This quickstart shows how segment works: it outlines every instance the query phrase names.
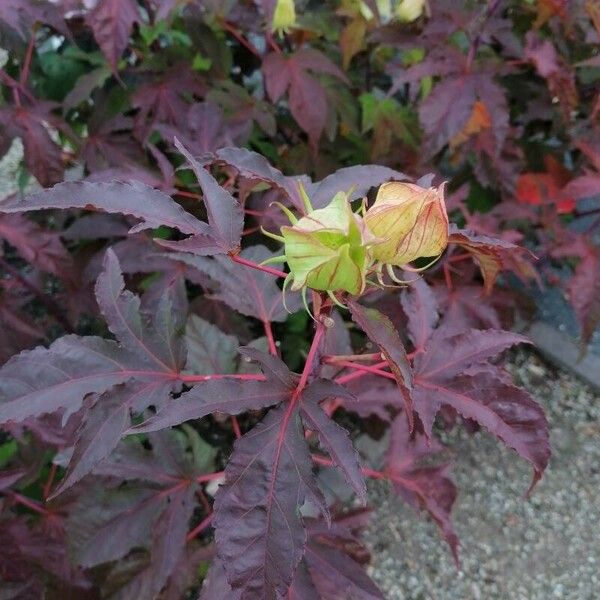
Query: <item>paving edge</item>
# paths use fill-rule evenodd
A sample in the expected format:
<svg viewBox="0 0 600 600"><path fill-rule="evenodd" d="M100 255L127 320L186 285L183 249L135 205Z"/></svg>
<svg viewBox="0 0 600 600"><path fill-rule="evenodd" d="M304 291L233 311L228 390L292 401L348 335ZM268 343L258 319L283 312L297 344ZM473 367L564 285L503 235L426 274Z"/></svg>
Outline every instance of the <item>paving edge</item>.
<svg viewBox="0 0 600 600"><path fill-rule="evenodd" d="M526 333L541 353L554 364L569 371L589 384L596 392L600 392L600 355L590 351L584 356L580 358L580 349L568 335L542 321L536 321L530 327Z"/></svg>

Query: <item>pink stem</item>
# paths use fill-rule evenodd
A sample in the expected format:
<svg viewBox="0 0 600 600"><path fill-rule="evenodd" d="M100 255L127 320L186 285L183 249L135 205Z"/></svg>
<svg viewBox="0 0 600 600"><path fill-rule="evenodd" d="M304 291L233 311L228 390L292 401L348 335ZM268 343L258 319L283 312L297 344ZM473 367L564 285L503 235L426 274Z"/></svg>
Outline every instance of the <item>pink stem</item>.
<svg viewBox="0 0 600 600"><path fill-rule="evenodd" d="M327 355L323 356L322 361L329 364L336 364L342 361L381 361L382 356L380 352L375 353L365 354L343 355Z"/></svg>
<svg viewBox="0 0 600 600"><path fill-rule="evenodd" d="M358 368L355 372L345 375L336 378L335 381L340 384L344 384L354 380L363 377L369 373L365 371L359 371ZM389 365L387 361L383 361L371 366L372 368L377 369L383 368Z"/></svg>
<svg viewBox="0 0 600 600"><path fill-rule="evenodd" d="M20 494L12 491L8 492L15 501L20 504L40 514L46 515L50 514L48 510L35 501Z"/></svg>
<svg viewBox="0 0 600 600"><path fill-rule="evenodd" d="M265 334L267 338L268 343L269 351L272 355L276 356L278 355L276 342L275 341L270 321L265 320L263 323Z"/></svg>
<svg viewBox="0 0 600 600"><path fill-rule="evenodd" d="M259 58L263 58L260 53L255 46L251 43L231 24L224 20L222 23L224 29L228 32L243 46L254 55Z"/></svg>
<svg viewBox="0 0 600 600"><path fill-rule="evenodd" d="M449 292L452 292L453 288L452 279L450 269L448 263L444 263L443 268L446 286Z"/></svg>
<svg viewBox="0 0 600 600"><path fill-rule="evenodd" d="M186 537L186 541L189 542L199 535L201 533L210 526L213 518L213 514L211 513L201 521L199 525L189 532Z"/></svg>
<svg viewBox="0 0 600 600"><path fill-rule="evenodd" d="M236 439L240 439L242 436L241 430L236 416L232 414L231 418L232 428Z"/></svg>
<svg viewBox="0 0 600 600"><path fill-rule="evenodd" d="M199 483L206 483L220 478L223 477L224 473L223 471L219 472L216 472L203 475L197 477L196 480Z"/></svg>
<svg viewBox="0 0 600 600"><path fill-rule="evenodd" d="M292 397L292 400L298 398L306 386L312 369L313 364L326 330L325 325L319 321L317 325L317 328L310 347L299 383Z"/></svg>
<svg viewBox="0 0 600 600"><path fill-rule="evenodd" d="M54 462L51 466L49 475L43 489L43 497L45 501L50 494L50 491L56 475L58 465Z"/></svg>
<svg viewBox="0 0 600 600"><path fill-rule="evenodd" d="M35 42L35 30L31 35L31 37L27 49L22 70L20 76L20 82L21 86L25 86L29 77L30 66L31 64Z"/></svg>
<svg viewBox="0 0 600 600"><path fill-rule="evenodd" d="M287 273L283 271L266 266L261 265L248 260L243 258L238 255L229 255L232 261L245 266L268 273L277 277L287 277Z"/></svg>
<svg viewBox="0 0 600 600"><path fill-rule="evenodd" d="M356 370L370 373L395 380L395 376L391 373L380 369L375 366L371 365L366 365L358 363L347 361L339 361L335 364ZM385 362L386 366L387 366L387 361Z"/></svg>

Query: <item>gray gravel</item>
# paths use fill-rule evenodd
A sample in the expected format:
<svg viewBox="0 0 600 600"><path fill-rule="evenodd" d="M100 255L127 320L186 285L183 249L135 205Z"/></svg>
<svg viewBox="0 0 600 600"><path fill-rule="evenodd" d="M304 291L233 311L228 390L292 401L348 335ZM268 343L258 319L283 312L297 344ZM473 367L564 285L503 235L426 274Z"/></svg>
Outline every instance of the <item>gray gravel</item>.
<svg viewBox="0 0 600 600"><path fill-rule="evenodd" d="M600 498L600 399L572 376L555 370L530 353L515 354L511 368L517 382L528 388L545 409L550 423L553 457L544 477L527 501L522 497L530 482L531 472L524 461L483 432L470 436L460 427L448 434L446 441L455 452L454 478L460 490L454 513L454 524L461 541L461 570L457 571L451 557L434 524L421 517L390 492L386 485L376 484L371 487L371 503L376 508L365 538L373 554L371 574L389 600L411 599L453 600L474 599L545 600L549 598L588 600L600 598Z"/></svg>
<svg viewBox="0 0 600 600"><path fill-rule="evenodd" d="M9 150L0 160L0 200L18 190L17 178L19 165L23 154L23 147L20 138L13 141Z"/></svg>

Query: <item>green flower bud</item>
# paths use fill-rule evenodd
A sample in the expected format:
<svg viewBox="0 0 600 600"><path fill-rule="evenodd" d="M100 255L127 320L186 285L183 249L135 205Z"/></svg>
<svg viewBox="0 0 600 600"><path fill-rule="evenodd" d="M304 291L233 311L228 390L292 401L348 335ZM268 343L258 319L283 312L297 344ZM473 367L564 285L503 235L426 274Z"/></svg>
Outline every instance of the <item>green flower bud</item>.
<svg viewBox="0 0 600 600"><path fill-rule="evenodd" d="M389 182L380 187L374 204L370 207L365 216L366 225L372 234L383 241L372 247L373 259L389 265L402 266L422 257L432 257L440 255L448 245L449 225L445 206L443 186L426 189L414 184L402 182Z"/></svg>
<svg viewBox="0 0 600 600"><path fill-rule="evenodd" d="M277 0L272 20L271 29L274 32L286 32L295 25L296 21L295 3L294 0Z"/></svg>
<svg viewBox="0 0 600 600"><path fill-rule="evenodd" d="M419 18L425 9L425 0L401 0L395 10L395 14L398 19L403 22L412 22Z"/></svg>
<svg viewBox="0 0 600 600"><path fill-rule="evenodd" d="M329 205L322 209L314 210L290 226L283 226L281 230L285 246L285 259L288 264L292 281L292 291L307 287L321 291L345 291L354 295L361 293L365 286L366 271L369 263L368 248L371 238L359 216L353 213L346 194L340 191L333 199Z"/></svg>

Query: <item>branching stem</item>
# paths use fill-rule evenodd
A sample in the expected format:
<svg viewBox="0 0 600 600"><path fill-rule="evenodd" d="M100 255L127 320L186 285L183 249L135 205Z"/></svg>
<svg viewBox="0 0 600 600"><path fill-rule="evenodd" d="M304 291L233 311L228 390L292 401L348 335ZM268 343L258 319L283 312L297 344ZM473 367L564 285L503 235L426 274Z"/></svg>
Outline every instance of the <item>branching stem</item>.
<svg viewBox="0 0 600 600"><path fill-rule="evenodd" d="M232 254L230 257L232 261L245 266L268 273L274 276L283 278L287 277L287 273L283 271L270 267L261 265L252 261L245 259L238 255Z"/></svg>

